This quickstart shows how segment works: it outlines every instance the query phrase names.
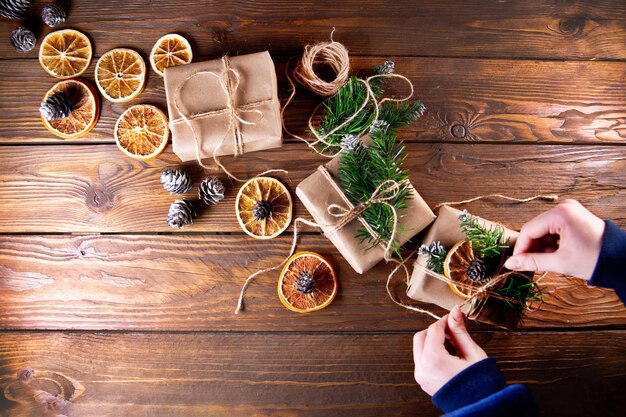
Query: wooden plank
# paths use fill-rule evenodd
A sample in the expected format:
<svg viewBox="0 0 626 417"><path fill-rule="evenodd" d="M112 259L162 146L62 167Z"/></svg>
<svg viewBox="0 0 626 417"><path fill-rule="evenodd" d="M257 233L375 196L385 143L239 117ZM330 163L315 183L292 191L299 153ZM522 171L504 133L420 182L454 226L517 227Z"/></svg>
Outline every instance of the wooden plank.
<svg viewBox="0 0 626 417"><path fill-rule="evenodd" d="M106 415L144 416L169 416L183 414L187 416L326 416L331 415L354 416L437 416L441 414L413 381L412 334L232 334L93 334L71 333L9 333L0 334L0 382L12 397L24 401L21 405L4 399L2 403L8 415L36 415L37 405L28 389L16 381L15 374L28 367L35 371L32 384L38 383L38 373L64 386L69 386L67 376L77 381L86 389L68 408L67 414L79 416ZM477 341L498 362L509 382L528 384L543 414L554 416L619 416L623 411L626 382L626 333L609 331L569 333L484 333L475 335ZM47 380L46 389L55 394L59 387Z"/></svg>
<svg viewBox="0 0 626 417"><path fill-rule="evenodd" d="M590 143L622 143L626 137L626 62L554 62L469 59L419 58L396 58L397 71L411 79L418 97L426 104L428 111L424 117L404 132L403 137L409 141L432 141ZM39 102L44 93L54 84L54 80L43 72L36 61L27 59L4 61L0 69L0 108L11 110L0 112L0 143L69 143L56 138L43 127L38 111ZM87 137L74 141L80 143L95 141L113 142L113 127L118 117L130 104L112 104L104 99L100 120L96 128ZM301 89L286 113L287 127L303 135L310 114L319 100ZM145 90L136 102L153 103L165 109L165 94L162 79L151 73ZM284 74L285 57L276 57L281 97L287 99L289 87ZM365 73L386 58L353 58L352 67ZM92 80L94 63L87 74Z"/></svg>
<svg viewBox="0 0 626 417"><path fill-rule="evenodd" d="M164 0L147 2L110 1L99 3L86 0L72 1L68 21L60 27L70 27L82 30L92 37L96 53L101 54L112 48L122 46L141 49L148 53L157 39L165 33L181 32L190 37L197 54L243 53L267 49L284 54L296 54L303 44L328 39L332 27L336 28L335 39L345 43L355 55L381 55L464 56L564 59L626 59L623 46L626 42L626 8L621 0L563 2L538 0L495 4L482 0L461 1L457 0L387 1L383 2L351 0L339 3L329 1L271 2L229 1L207 4L201 0L187 1L182 5ZM14 58L18 55L7 41L0 44L0 58ZM1 24L0 38L7 39L15 24ZM39 2L31 11L37 17L43 2ZM39 30L39 22L33 19L32 26ZM36 50L26 55L36 57ZM51 30L46 27L41 36Z"/></svg>
<svg viewBox="0 0 626 417"><path fill-rule="evenodd" d="M0 233L97 232L172 232L165 220L169 206L176 198L161 188L160 175L165 166L178 166L177 157L168 149L159 159L149 162L138 162L123 155L115 145L70 145L61 147L39 146L0 146L0 229ZM424 144L407 143L408 157L406 164L417 190L431 206L448 201L455 201L492 193L501 193L517 197L527 197L540 193L549 193L578 199L600 216L612 219L622 226L626 226L624 214L626 148L618 146L567 146L509 145L504 148L490 145ZM285 180L293 194L298 183L312 172L324 159L315 155L303 144L289 144L280 149L253 153L237 158L224 158L222 162L237 175L248 178L267 168L282 168L288 170L291 183ZM234 203L239 184L226 182L226 198L220 204L201 210L197 221L184 231L190 232L242 232L235 217ZM516 228L551 206L544 203L514 205L483 201L470 206L474 212ZM197 185L206 174L195 164L189 163L188 169ZM295 216L309 216L295 195ZM198 187L185 196L194 199ZM215 168L210 175L225 176Z"/></svg>
<svg viewBox="0 0 626 417"><path fill-rule="evenodd" d="M226 235L220 236L177 235L149 236L30 236L3 236L0 243L0 328L7 329L162 330L212 330L293 331L326 330L341 331L408 330L426 327L433 319L402 309L391 302L385 290L385 283L391 268L383 263L364 275L357 275L324 237L309 234L300 239L298 250L312 250L329 257L340 278L340 292L332 305L321 311L305 315L292 313L283 307L275 294L279 271L268 272L253 281L246 297L246 310L235 316L234 311L241 286L249 274L279 264L286 255L291 244L291 238L282 237L270 242L258 242L243 236ZM613 291L588 287L580 280L569 280L552 276L542 281L546 295L540 310L528 314L523 324L524 328L575 328L601 326L626 327L626 310ZM403 295L406 287L399 274L392 283L394 296L408 303L419 305ZM446 313L436 306L420 304L439 314Z"/></svg>

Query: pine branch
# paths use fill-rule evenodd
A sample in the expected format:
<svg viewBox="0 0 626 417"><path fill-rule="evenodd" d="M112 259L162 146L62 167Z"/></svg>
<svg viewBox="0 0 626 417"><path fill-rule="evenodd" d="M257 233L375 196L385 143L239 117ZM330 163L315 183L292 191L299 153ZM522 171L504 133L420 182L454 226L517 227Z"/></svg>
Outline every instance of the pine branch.
<svg viewBox="0 0 626 417"><path fill-rule="evenodd" d="M459 215L460 225L465 235L467 240L472 242L472 248L476 256L483 259L491 259L499 257L509 246L509 240L504 238L504 229L500 226L489 228L482 225L477 218L467 213L467 211L464 211Z"/></svg>
<svg viewBox="0 0 626 417"><path fill-rule="evenodd" d="M496 293L508 298L513 301L497 299L498 303L503 311L511 311L515 316L518 321L523 314L528 303L532 301L541 301L543 296L541 287L530 277L516 273L509 276L503 286L496 290Z"/></svg>

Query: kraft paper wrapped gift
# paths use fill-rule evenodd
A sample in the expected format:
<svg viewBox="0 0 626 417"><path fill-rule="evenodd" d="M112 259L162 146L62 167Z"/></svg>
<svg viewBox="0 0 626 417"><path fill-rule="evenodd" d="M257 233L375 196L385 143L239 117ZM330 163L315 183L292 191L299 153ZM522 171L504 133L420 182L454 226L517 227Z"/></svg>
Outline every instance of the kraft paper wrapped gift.
<svg viewBox="0 0 626 417"><path fill-rule="evenodd" d="M329 233L337 222L337 218L328 213L328 207L334 204L348 208L349 201L343 192L338 191L340 181L337 177L341 155L339 155L326 164L321 166L311 175L304 180L297 186L296 193L315 221L322 229L329 239L357 273L363 274L384 259L385 249L382 244L368 250L368 242L362 242L355 237L358 230L362 228L366 221L359 217L349 222L342 228L333 233ZM429 225L435 218L433 212L417 192L411 185L412 194L407 203L408 207L398 212L398 223L401 227L396 236L397 242L402 245Z"/></svg>
<svg viewBox="0 0 626 417"><path fill-rule="evenodd" d="M275 68L269 53L267 51L253 54L231 57L166 68L164 74L165 87L174 152L184 161L195 160L225 155L238 155L242 153L279 147L282 145L282 129Z"/></svg>
<svg viewBox="0 0 626 417"><path fill-rule="evenodd" d="M407 290L407 295L414 300L435 304L449 310L466 300L453 292L447 283L426 274L423 269L416 267L413 271ZM444 247L449 248L459 241L464 240L465 236L460 226L459 215L461 211L446 205L439 209L437 218L432 224L424 237L423 244L428 245L435 241L439 241ZM476 319L483 322L511 327L515 326L514 317L503 317L488 300ZM504 227L505 237L510 239L510 247L514 245L519 233ZM420 255L416 262L426 268L427 255ZM494 227L499 224L478 218L484 226ZM464 312L468 313L471 307L468 302L463 308Z"/></svg>

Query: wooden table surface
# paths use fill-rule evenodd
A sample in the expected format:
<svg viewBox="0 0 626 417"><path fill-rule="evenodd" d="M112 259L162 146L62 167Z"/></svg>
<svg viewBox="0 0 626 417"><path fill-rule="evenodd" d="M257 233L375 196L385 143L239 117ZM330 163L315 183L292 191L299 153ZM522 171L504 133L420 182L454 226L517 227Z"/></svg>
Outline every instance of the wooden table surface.
<svg viewBox="0 0 626 417"><path fill-rule="evenodd" d="M290 247L290 233L270 241L256 241L243 234L233 214L237 183L227 183L226 199L201 215L191 228L174 232L164 221L172 198L161 187L159 176L164 167L181 165L169 146L155 162L138 162L123 156L114 143L112 130L117 117L133 103L151 103L165 109L164 81L150 70L146 90L131 103L113 104L103 100L99 125L84 139L61 141L44 130L37 111L42 96L55 82L38 64L36 50L19 55L8 42L9 33L19 23L0 21L0 385L5 393L0 402L1 416L350 416L434 416L440 413L413 381L412 335L433 321L395 306L386 295L385 280L390 267L382 264L363 276L356 275L328 241L316 233L306 233L298 247L327 255L340 273L340 293L330 308L301 316L284 309L275 295L276 273L260 277L249 289L245 313L232 314L242 282L252 272L278 263ZM113 47L133 47L146 56L160 35L176 31L191 39L196 61L269 49L277 65L280 98L289 92L283 72L288 57L300 54L304 45L327 39L334 25L336 39L349 47L353 70L365 70L393 58L398 72L410 78L428 110L424 117L400 135L407 144L411 180L429 205L493 192L522 197L545 192L579 200L597 214L626 228L626 2L622 0L520 1L436 0L412 1L190 1L152 0L99 1L73 0L65 26L83 31L93 40L95 59ZM542 309L528 315L521 329L509 332L472 322L474 338L500 365L509 382L528 384L545 416L622 416L626 405L626 310L613 292L550 275ZM223 159L235 174L247 177L269 167L288 169L291 190L322 161L302 144L287 138L282 148ZM83 385L85 392L64 408L43 412L31 396L14 393L19 372L34 368L43 392L70 391L71 383ZM467 206L474 213L516 228L551 206L540 202L514 205L486 201ZM286 117L288 126L301 133L317 99L301 90ZM38 15L44 1L35 1L29 22L39 29L39 38L52 29L40 26ZM186 164L196 183L207 174L193 164ZM309 217L301 203L295 202L295 216ZM395 294L402 298L405 286L399 279L394 285ZM93 81L94 61L85 78Z"/></svg>

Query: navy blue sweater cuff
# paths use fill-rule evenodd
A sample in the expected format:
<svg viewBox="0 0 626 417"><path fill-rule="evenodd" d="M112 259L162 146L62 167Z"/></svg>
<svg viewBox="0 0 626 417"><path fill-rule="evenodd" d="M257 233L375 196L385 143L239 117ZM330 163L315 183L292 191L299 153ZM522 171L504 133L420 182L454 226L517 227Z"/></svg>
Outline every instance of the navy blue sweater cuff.
<svg viewBox="0 0 626 417"><path fill-rule="evenodd" d="M446 412L445 417L536 417L538 413L536 405L530 392L524 385L516 384L507 386L505 380L493 359L486 359L469 367L454 377L433 396L433 403Z"/></svg>
<svg viewBox="0 0 626 417"><path fill-rule="evenodd" d="M626 269L626 232L621 229L610 221L605 221L605 230L602 239L602 244L600 254L592 277L589 282L589 285L605 287L614 289L622 302L626 305L626 277L624 276Z"/></svg>
<svg viewBox="0 0 626 417"><path fill-rule="evenodd" d="M506 382L495 361L491 358L487 358L470 366L458 374L435 393L432 399L435 405L447 413L474 403L499 391L506 387Z"/></svg>

